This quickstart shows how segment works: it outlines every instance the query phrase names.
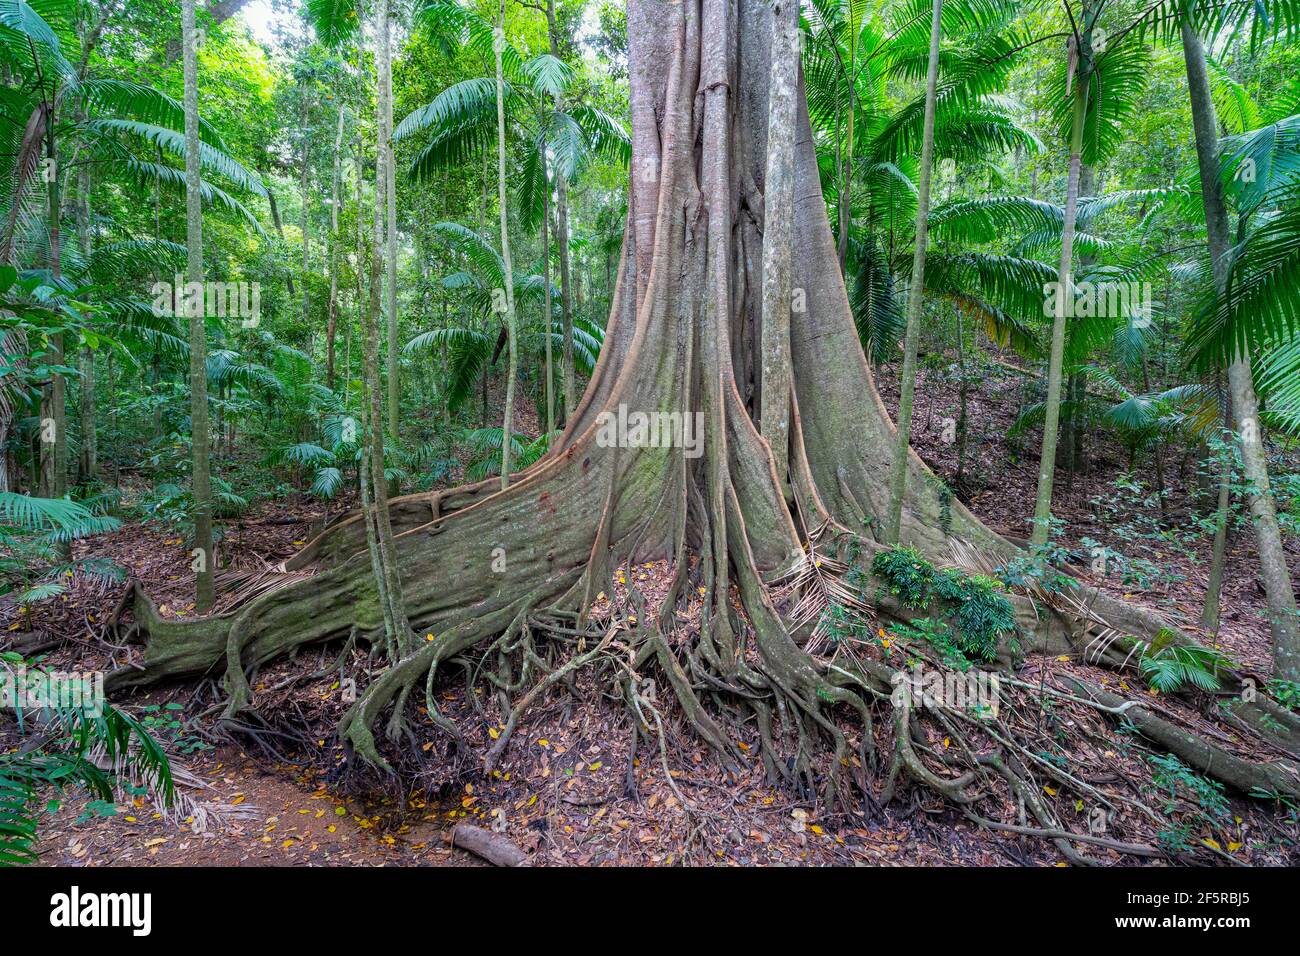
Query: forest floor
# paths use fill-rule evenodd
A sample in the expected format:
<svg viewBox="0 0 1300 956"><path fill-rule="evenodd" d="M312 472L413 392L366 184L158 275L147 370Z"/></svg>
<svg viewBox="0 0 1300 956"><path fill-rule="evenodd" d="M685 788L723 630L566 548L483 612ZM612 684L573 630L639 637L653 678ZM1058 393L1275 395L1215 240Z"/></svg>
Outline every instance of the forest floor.
<svg viewBox="0 0 1300 956"><path fill-rule="evenodd" d="M467 688L459 676L438 686L439 708L462 728L469 747L458 754L430 726L423 747L430 771L414 790L398 793L357 785L330 733L347 705L337 674L314 678L338 657L338 647L273 663L256 674L257 709L291 732L274 751L209 741L179 724L217 701L214 683L163 685L123 700L153 724L181 769L183 803L163 809L147 794L130 795L108 816L87 815L89 801L71 797L44 822L40 851L47 865L482 865L476 858L447 844L451 824L467 821L500 831L543 865L763 865L1063 865L1056 849L1041 840L975 828L931 793L911 792L873 816L819 815L812 802L767 784L754 739L740 745L750 759L738 777L729 776L674 714L669 717L664 750L643 738L634 756L627 711L579 679L580 700L566 693L538 703L522 718L498 771L484 780L482 759L503 728L500 703L484 687ZM1151 563L1140 580L1097 584L1191 623L1200 615L1208 542L1145 535L1152 509L1114 489L1128 464L1123 448L1089 434L1089 471L1059 485L1056 510L1071 546L1089 538ZM1005 534L1023 538L1036 480L1035 434L1010 442L1006 436L1022 402L1022 376L989 374L969 395L970 436L965 480L954 490L976 513ZM0 646L36 646L50 669L108 669L130 654L106 641L103 630L121 591L77 582L67 595L23 613L0 606ZM163 526L131 524L112 534L76 543L76 553L110 557L144 585L168 617L192 612L188 551L180 537ZM224 559L235 568L251 569L289 557L348 503L323 504L300 496L256 505L225 526ZM1268 671L1268 645L1250 535L1237 533L1231 542L1220 645L1228 656L1261 681ZM943 418L956 417L957 391L944 370L925 366L919 376L914 447L950 483L956 467L956 446L945 441ZM1294 838L1256 807L1235 803L1233 822L1217 837L1241 863L1294 863ZM629 577L648 595L665 586L672 570L664 562L618 570L594 612L597 620L619 601ZM1195 471L1166 462L1172 526L1185 516L1185 488ZM1084 666L1063 659L1029 662L1027 673ZM896 384L888 368L878 381L888 407L896 402ZM344 666L361 678L371 666L358 650ZM1119 863L1121 857L1108 850L1095 853L1100 862ZM520 419L537 425L535 411L520 405Z"/></svg>

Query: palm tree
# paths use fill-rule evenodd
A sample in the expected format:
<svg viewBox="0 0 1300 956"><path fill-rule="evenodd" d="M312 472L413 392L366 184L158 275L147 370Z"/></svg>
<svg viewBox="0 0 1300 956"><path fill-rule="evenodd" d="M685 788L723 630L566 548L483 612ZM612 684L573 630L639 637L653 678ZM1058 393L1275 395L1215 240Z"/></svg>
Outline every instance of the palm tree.
<svg viewBox="0 0 1300 956"><path fill-rule="evenodd" d="M561 275L561 307L565 328L563 372L566 420L577 402L573 380L573 312L568 269L570 240L567 222L567 189L596 157L624 163L630 159L630 140L620 124L601 110L584 105L565 106L563 98L575 78L573 71L552 52L525 59L505 37L500 38L503 107L511 123L523 128L529 147L520 179L517 197L520 225L526 229L541 225L546 256L543 273L549 278L549 233L556 235ZM418 181L427 179L438 169L458 162L486 148L496 131L496 83L494 75L454 83L427 104L413 111L394 130L394 140L428 132L430 138L411 164L411 177ZM494 30L474 12L436 0L420 11L421 22L438 37L486 58L489 51L496 57ZM557 222L551 231L550 204L553 179L556 187Z"/></svg>
<svg viewBox="0 0 1300 956"><path fill-rule="evenodd" d="M1300 682L1300 622L1271 492L1256 391L1253 379L1252 358L1244 329L1230 337L1226 358L1233 413L1237 421L1244 473L1251 490L1248 499L1256 534L1261 574L1269 610L1276 678ZM1197 11L1190 11L1178 19L1185 60L1209 250L1213 271L1215 299L1241 316L1240 303L1231 302L1236 297L1234 253L1229 222L1229 211L1220 171L1218 130L1204 49L1196 29ZM1273 312L1293 321L1297 318L1294 299Z"/></svg>
<svg viewBox="0 0 1300 956"><path fill-rule="evenodd" d="M476 382L482 382L486 395L487 375L498 353L507 345L507 330L503 327L485 329L466 326L451 326L424 331L407 342L403 349L409 353L430 349L443 349L448 363L448 380L444 394L449 412L455 410L472 395ZM461 294L467 310L486 319L501 314L494 301L494 291L504 289L505 264L501 255L490 241L461 223L441 222L432 227L464 263L464 267L441 278L443 289ZM600 324L578 316L573 327L575 367L586 376L593 370L605 332ZM539 357L562 343L563 325L552 315L548 323L544 313L539 324L520 327L518 338L520 353ZM517 306L543 301L556 289L540 275L514 272L511 283Z"/></svg>

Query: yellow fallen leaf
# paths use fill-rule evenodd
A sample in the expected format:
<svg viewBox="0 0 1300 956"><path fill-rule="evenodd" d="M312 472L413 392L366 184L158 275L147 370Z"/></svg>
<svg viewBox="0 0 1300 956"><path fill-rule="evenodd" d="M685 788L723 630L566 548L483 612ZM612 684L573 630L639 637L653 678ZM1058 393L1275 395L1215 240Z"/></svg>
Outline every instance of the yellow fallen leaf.
<svg viewBox="0 0 1300 956"><path fill-rule="evenodd" d="M1239 842L1228 842L1227 848L1229 852L1235 852L1241 848L1243 844Z"/></svg>
<svg viewBox="0 0 1300 956"><path fill-rule="evenodd" d="M592 772L598 771L603 765L603 762L598 761L589 765L588 769Z"/></svg>
<svg viewBox="0 0 1300 956"><path fill-rule="evenodd" d="M1202 841L1205 845L1216 850L1221 850L1222 848L1220 844L1212 838L1204 838Z"/></svg>
<svg viewBox="0 0 1300 956"><path fill-rule="evenodd" d="M244 802L245 798L244 794L241 793L236 795L231 801L231 805L238 805Z"/></svg>
<svg viewBox="0 0 1300 956"><path fill-rule="evenodd" d="M1050 796L1057 796L1057 791L1052 788L1048 786L1044 786L1042 790Z"/></svg>
<svg viewBox="0 0 1300 956"><path fill-rule="evenodd" d="M156 838L147 841L144 843L144 847L154 847L168 842L166 838Z"/></svg>

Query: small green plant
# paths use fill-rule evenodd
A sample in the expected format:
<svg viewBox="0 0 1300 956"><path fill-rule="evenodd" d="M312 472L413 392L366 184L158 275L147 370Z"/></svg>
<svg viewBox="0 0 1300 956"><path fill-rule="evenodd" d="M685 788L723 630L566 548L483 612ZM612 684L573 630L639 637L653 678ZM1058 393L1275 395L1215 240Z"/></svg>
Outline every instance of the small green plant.
<svg viewBox="0 0 1300 956"><path fill-rule="evenodd" d="M139 722L154 737L164 740L177 751L187 755L213 748L200 738L185 733L183 723L180 718L180 713L183 709L180 703L171 702L161 707L157 705L147 705L140 708L141 714Z"/></svg>
<svg viewBox="0 0 1300 956"><path fill-rule="evenodd" d="M950 627L943 622L930 618L921 618L908 623L894 623L889 630L891 637L900 642L911 642L917 644L927 644L936 650L945 665L959 671L966 672L972 667L972 663L958 644Z"/></svg>
<svg viewBox="0 0 1300 956"><path fill-rule="evenodd" d="M952 643L966 657L988 662L996 657L999 639L1004 635L1014 633L1016 624L1013 607L1005 594L1005 585L997 579L983 575L968 575L957 569L938 569L915 549L897 547L878 552L873 559L872 571L905 607L919 609L936 602L940 617L953 625Z"/></svg>
<svg viewBox="0 0 1300 956"><path fill-rule="evenodd" d="M1184 852L1192 848L1191 835L1196 828L1220 826L1230 820L1230 807L1222 784L1195 773L1174 754L1148 756L1153 769L1152 782L1165 799L1163 811L1172 819L1172 828L1158 832L1158 840L1163 848L1172 853ZM1197 808L1189 813L1182 811L1180 800L1190 799Z"/></svg>
<svg viewBox="0 0 1300 956"><path fill-rule="evenodd" d="M1162 693L1173 693L1189 686L1205 691L1218 690L1221 686L1220 674L1231 667L1231 662L1217 651L1200 645L1179 643L1175 632L1163 627L1154 640L1148 642L1134 639L1139 651L1139 668L1151 688Z"/></svg>
<svg viewBox="0 0 1300 956"><path fill-rule="evenodd" d="M12 652L0 653L0 681L14 693L15 707L11 713L23 745L13 753L0 754L0 867L34 862L41 814L56 812L61 802L56 797L74 788L84 788L93 796L81 818L115 814L114 794L120 789L137 794L139 790L120 780L117 775L137 777L167 805L175 798L170 766L166 753L141 722L103 702L80 702L83 706L49 703L39 707L40 721L30 719L30 707L25 711L16 692L32 672L22 657Z"/></svg>
<svg viewBox="0 0 1300 956"><path fill-rule="evenodd" d="M931 588L935 573L934 566L913 547L897 547L878 552L873 559L872 571L887 582L890 593L896 596L904 606L913 609L923 608L930 600Z"/></svg>
<svg viewBox="0 0 1300 956"><path fill-rule="evenodd" d="M1279 678L1268 680L1266 686L1269 692L1282 707L1292 711L1300 709L1300 682L1292 681Z"/></svg>

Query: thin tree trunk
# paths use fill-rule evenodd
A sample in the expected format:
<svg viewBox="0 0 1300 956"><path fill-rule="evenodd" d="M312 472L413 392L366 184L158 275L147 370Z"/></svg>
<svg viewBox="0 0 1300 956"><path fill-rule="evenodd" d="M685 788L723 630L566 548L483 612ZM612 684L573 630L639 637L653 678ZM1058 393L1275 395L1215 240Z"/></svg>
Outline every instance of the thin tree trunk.
<svg viewBox="0 0 1300 956"><path fill-rule="evenodd" d="M916 377L917 348L924 292L924 277L928 238L928 222L935 116L935 106L941 27L942 0L933 0L922 150L919 174L913 269L908 293L906 327L895 445L890 481L889 509L885 529L885 543L898 544L905 496Z"/></svg>
<svg viewBox="0 0 1300 956"><path fill-rule="evenodd" d="M210 478L210 445L206 372L206 346L204 309L191 302L187 311L189 315L192 467L192 510L195 530L196 610L201 613L208 611L214 602L214 556ZM195 0L182 0L185 134L186 142L186 202L187 214L188 282L202 284L205 278L203 257L200 154L195 9Z"/></svg>
<svg viewBox="0 0 1300 956"><path fill-rule="evenodd" d="M502 490L508 488L511 465L511 449L513 430L513 408L517 371L517 349L512 257L509 243L506 174L506 145L502 51L504 35L505 0L499 0L497 34L494 45L497 95L498 183L499 217L509 358L503 419L501 485ZM563 176L556 176L560 183L560 242L563 289L562 293L567 303L568 290L565 222L563 208ZM572 373L567 304L566 306L566 380ZM566 390L566 420L574 408L570 397Z"/></svg>
<svg viewBox="0 0 1300 956"><path fill-rule="evenodd" d="M410 644L410 628L404 610L402 586L396 565L384 461L384 414L378 355L379 325L382 308L381 298L383 242L386 209L387 155L383 140L385 106L381 96L377 111L377 131L375 197L370 271L369 304L364 321L366 393L369 402L368 417L370 488L375 509L376 536L382 577L387 593L388 617L394 632L391 636L400 654L405 654ZM388 0L380 0L376 15L377 83L381 84L388 19Z"/></svg>
<svg viewBox="0 0 1300 956"><path fill-rule="evenodd" d="M394 156L391 137L393 125L391 45L389 0L379 0L379 36L377 42L380 114L379 121L379 148L382 154L385 173L382 193L386 223L384 252L386 287L387 349L387 397L389 434L396 440L399 434L400 404L397 280L396 211Z"/></svg>
<svg viewBox="0 0 1300 956"><path fill-rule="evenodd" d="M1201 626L1211 635L1217 634L1220 624L1221 594L1226 564L1226 549L1231 513L1231 490L1234 467L1232 448L1233 441L1231 400L1228 396L1224 409L1223 449L1220 456L1215 527L1205 601L1201 618Z"/></svg>
<svg viewBox="0 0 1300 956"><path fill-rule="evenodd" d="M1261 581L1266 592L1276 678L1300 682L1300 621L1270 489L1266 455L1248 351L1237 355L1227 369L1232 406L1240 435L1244 475L1249 489L1248 502L1256 533ZM1184 20L1181 28L1209 245L1218 295L1225 295L1230 273L1230 235L1228 213L1218 169L1218 137L1203 47L1193 27Z"/></svg>
<svg viewBox="0 0 1300 956"><path fill-rule="evenodd" d="M333 390L335 385L336 342L339 306L338 266L339 222L338 212L341 195L342 161L341 154L345 120L345 105L341 100L333 158L330 247L330 288L328 305L326 375L328 388Z"/></svg>
<svg viewBox="0 0 1300 956"><path fill-rule="evenodd" d="M563 368L564 420L567 424L575 409L577 402L573 345L573 313L568 220L568 185L562 170L556 169L556 206L557 214L556 233L560 264L563 331ZM559 57L558 28L555 13L554 0L547 0L548 39L552 56ZM563 100L558 93L554 98L554 107L557 112L561 110Z"/></svg>
<svg viewBox="0 0 1300 956"><path fill-rule="evenodd" d="M768 148L764 187L760 416L761 434L769 445L782 486L787 486L791 378L790 345L794 202L794 169L799 63L797 43L799 0L776 0L773 17L767 142Z"/></svg>
<svg viewBox="0 0 1300 956"><path fill-rule="evenodd" d="M278 204L273 186L270 182L270 177L268 176L267 198L274 228L281 241L287 243ZM291 275L286 275L286 286L289 296L296 295L296 285Z"/></svg>
<svg viewBox="0 0 1300 956"><path fill-rule="evenodd" d="M552 327L553 312L550 259L550 231L549 227L550 207L549 195L550 185L546 175L546 160L544 154L542 158L544 179L543 190L543 212L541 230L544 290L543 325L545 356L545 398L547 429L547 436L553 435L556 426L554 392Z"/></svg>
<svg viewBox="0 0 1300 956"><path fill-rule="evenodd" d="M309 283L311 235L309 182L310 140L310 105L307 98L307 92L304 88L301 110L302 139L303 138L300 169L301 223L302 243L302 314L304 328L310 329L310 288Z"/></svg>
<svg viewBox="0 0 1300 956"><path fill-rule="evenodd" d="M1081 154L1092 62L1090 22L1093 15L1091 4L1085 3L1081 16L1084 31L1079 41L1078 67L1073 78L1073 102L1066 202L1062 239L1062 249L1057 281L1056 307L1053 322L1045 407L1045 414L1034 521L1031 545L1045 546L1051 531L1051 504L1057 446L1067 314L1067 297L1073 297L1072 258L1081 168Z"/></svg>
<svg viewBox="0 0 1300 956"><path fill-rule="evenodd" d="M969 384L966 361L964 339L964 325L960 308L956 313L957 335L957 353L959 372L959 415L956 424L957 452L957 466L954 478L954 486L959 486L964 477L968 440L968 400Z"/></svg>

